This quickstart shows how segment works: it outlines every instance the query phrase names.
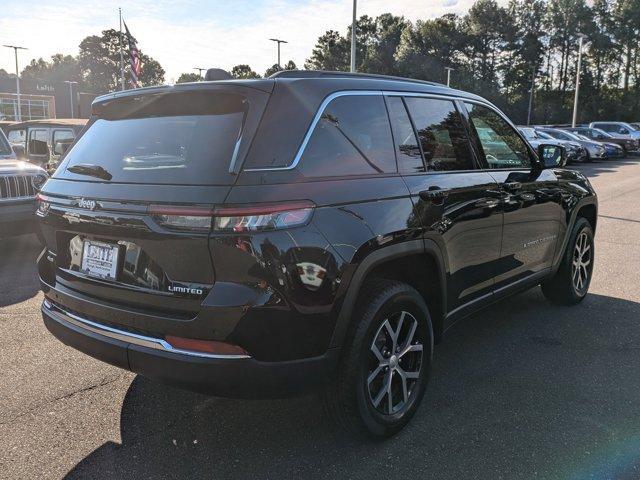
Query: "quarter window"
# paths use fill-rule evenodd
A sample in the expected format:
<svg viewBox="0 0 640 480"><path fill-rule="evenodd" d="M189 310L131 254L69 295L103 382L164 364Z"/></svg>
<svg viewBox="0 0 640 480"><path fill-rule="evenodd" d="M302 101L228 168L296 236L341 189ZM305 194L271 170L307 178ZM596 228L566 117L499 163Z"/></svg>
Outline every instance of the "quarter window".
<svg viewBox="0 0 640 480"><path fill-rule="evenodd" d="M417 131L428 171L442 171L465 170L473 169L473 160L467 136L459 114L453 102L448 100L414 97L407 97L405 100Z"/></svg>
<svg viewBox="0 0 640 480"><path fill-rule="evenodd" d="M467 103L466 105L472 125L475 129L489 167L493 169L502 168L527 168L531 166L531 162L528 149L525 143L512 127L499 115L489 108L475 104Z"/></svg>
<svg viewBox="0 0 640 480"><path fill-rule="evenodd" d="M306 177L317 177L376 174L396 172L396 165L389 121L383 97L379 95L355 95L338 97L331 102L322 113L301 158L300 170Z"/></svg>
<svg viewBox="0 0 640 480"><path fill-rule="evenodd" d="M417 139L402 98L398 97L388 97L387 102L394 139L398 163L399 171L403 173L409 173L424 172L425 169Z"/></svg>

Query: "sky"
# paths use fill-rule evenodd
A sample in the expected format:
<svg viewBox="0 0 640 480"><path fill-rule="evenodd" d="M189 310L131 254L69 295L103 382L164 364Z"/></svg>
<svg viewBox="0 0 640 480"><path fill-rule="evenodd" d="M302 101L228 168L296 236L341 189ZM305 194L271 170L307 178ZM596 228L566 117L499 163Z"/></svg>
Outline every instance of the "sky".
<svg viewBox="0 0 640 480"><path fill-rule="evenodd" d="M268 38L280 38L290 42L282 45L282 64L291 59L301 68L310 55L317 38L330 28L345 34L352 15L352 0L172 0L134 0L115 2L104 0L2 0L2 14L0 18L0 44L22 45L30 50L19 52L20 71L32 58L47 58L56 53L77 55L79 42L87 36L97 34L108 28L118 28L118 6L122 7L124 19L142 51L159 61L166 71L165 80L171 82L184 72L193 72L194 67L217 67L229 70L236 64L248 64L260 74L277 62L277 45ZM448 13L465 13L474 0L358 0L358 15L376 16L388 12L413 20L431 18ZM15 72L13 49L0 48L0 67L10 72Z"/></svg>

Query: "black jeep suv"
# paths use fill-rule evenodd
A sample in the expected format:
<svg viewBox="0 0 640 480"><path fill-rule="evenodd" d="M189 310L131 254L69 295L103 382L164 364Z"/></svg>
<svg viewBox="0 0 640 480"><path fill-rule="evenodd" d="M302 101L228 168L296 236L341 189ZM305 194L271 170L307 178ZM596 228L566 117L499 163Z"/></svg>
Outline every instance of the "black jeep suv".
<svg viewBox="0 0 640 480"><path fill-rule="evenodd" d="M400 430L416 411L426 388L435 344L454 322L507 295L541 284L547 298L563 304L577 303L586 296L593 268L597 202L593 189L583 174L555 167L564 155L562 147L541 145L537 154L502 113L481 97L426 82L368 75L293 71L260 80L204 82L135 90L101 96L94 102L90 122L40 193L38 212L47 245L37 262L45 297L42 308L45 325L61 341L96 358L158 380L217 395L235 397L277 397L319 388L332 415L347 427L383 438Z"/></svg>

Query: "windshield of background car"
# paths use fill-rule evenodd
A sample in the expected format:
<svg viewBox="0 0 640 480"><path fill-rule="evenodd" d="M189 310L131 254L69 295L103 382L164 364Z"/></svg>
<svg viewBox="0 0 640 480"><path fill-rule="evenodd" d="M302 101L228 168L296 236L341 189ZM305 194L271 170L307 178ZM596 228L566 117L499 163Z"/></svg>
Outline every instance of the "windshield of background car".
<svg viewBox="0 0 640 480"><path fill-rule="evenodd" d="M16 130L10 130L8 133L7 138L10 144L15 145L21 145L25 146L26 140L26 130L22 129L18 129Z"/></svg>
<svg viewBox="0 0 640 480"><path fill-rule="evenodd" d="M527 139L532 140L539 138L536 131L532 128L520 128L521 133L527 138Z"/></svg>
<svg viewBox="0 0 640 480"><path fill-rule="evenodd" d="M0 131L0 155L8 155L12 153L12 150L9 144L9 143L5 137L4 133Z"/></svg>
<svg viewBox="0 0 640 480"><path fill-rule="evenodd" d="M603 136L606 138L613 138L613 136L607 132L606 132L603 130L596 128L595 128L591 130L596 134L598 134Z"/></svg>
<svg viewBox="0 0 640 480"><path fill-rule="evenodd" d="M201 185L232 184L234 179L228 173L233 158L237 153L244 122L249 109L249 103L244 96L236 93L205 91L191 91L120 98L98 111L98 116L66 155L64 171L56 176L86 181L104 181L104 175L82 174L82 169L100 169L113 182L131 183Z"/></svg>

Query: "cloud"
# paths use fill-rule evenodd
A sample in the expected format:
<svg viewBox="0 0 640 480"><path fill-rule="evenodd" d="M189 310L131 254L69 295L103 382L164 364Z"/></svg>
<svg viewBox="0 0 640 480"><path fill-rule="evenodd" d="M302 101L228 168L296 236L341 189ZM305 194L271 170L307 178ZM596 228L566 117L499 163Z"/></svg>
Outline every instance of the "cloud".
<svg viewBox="0 0 640 480"><path fill-rule="evenodd" d="M127 5L124 15L131 32L135 36L142 51L158 60L167 72L167 82L178 77L180 73L193 71L194 67L219 67L228 69L237 64L246 63L261 74L276 61L276 45L267 39L276 37L288 40L288 44L282 45L282 61L294 60L299 67L303 66L317 40L326 30L333 29L345 33L351 18L352 3L348 0L275 0L271 1L223 0L212 2L192 0L135 0ZM27 46L30 51L21 53L21 66L25 65L31 58L48 57L56 53L77 54L80 41L86 36L99 33L106 28L118 28L117 3L105 0L82 1L78 0L59 0L46 2L27 0L5 0L0 25L0 42ZM358 15L376 16L386 12L404 16L413 21L420 18L432 18L448 13L465 13L473 0L407 0L392 3L387 0L368 0L359 2ZM0 52L0 68L14 72L13 54L8 48Z"/></svg>

